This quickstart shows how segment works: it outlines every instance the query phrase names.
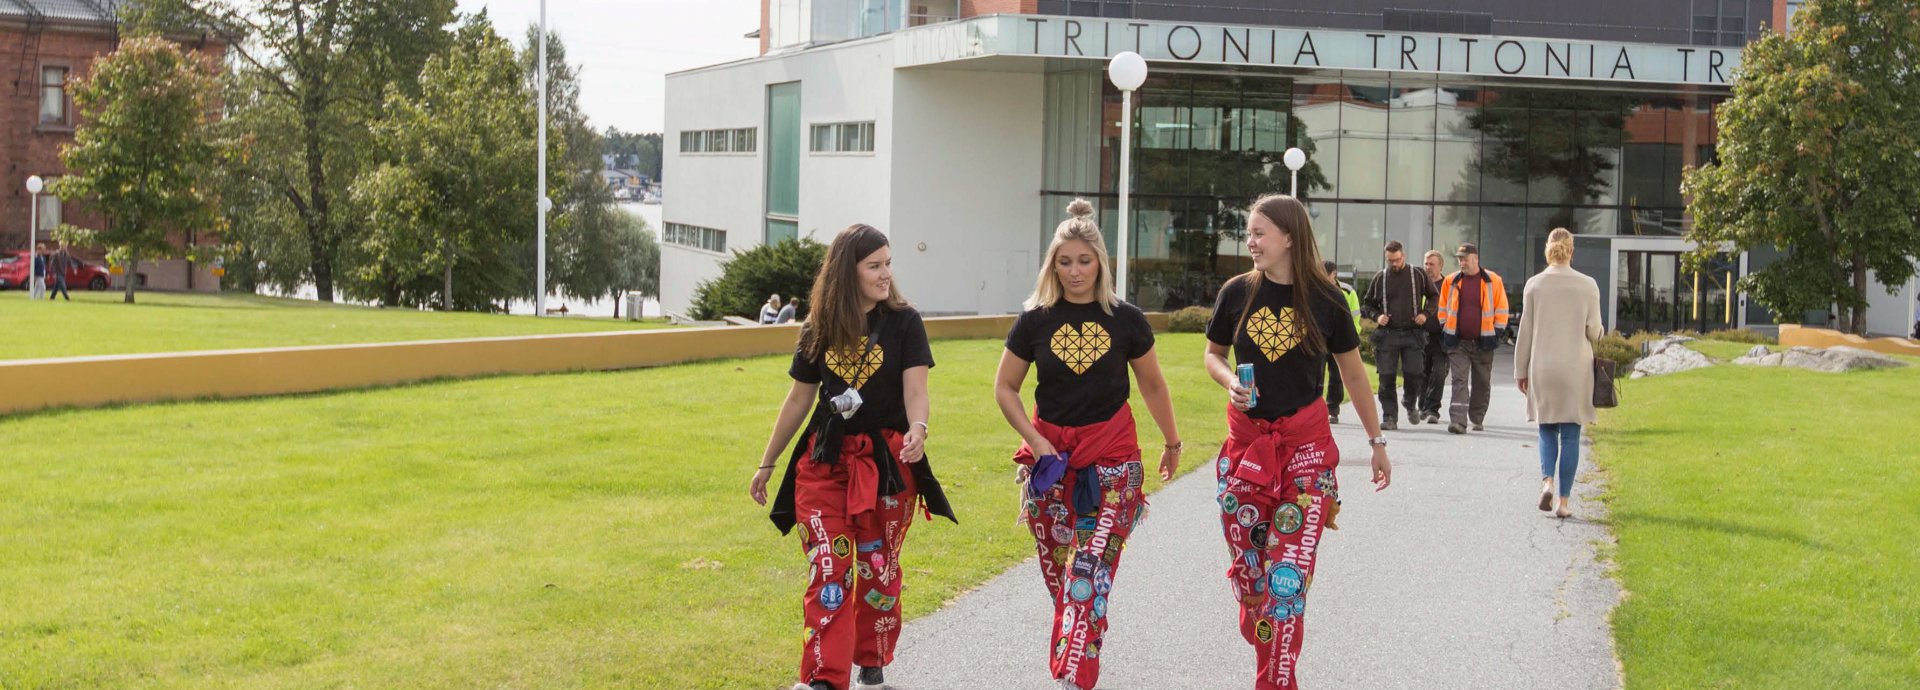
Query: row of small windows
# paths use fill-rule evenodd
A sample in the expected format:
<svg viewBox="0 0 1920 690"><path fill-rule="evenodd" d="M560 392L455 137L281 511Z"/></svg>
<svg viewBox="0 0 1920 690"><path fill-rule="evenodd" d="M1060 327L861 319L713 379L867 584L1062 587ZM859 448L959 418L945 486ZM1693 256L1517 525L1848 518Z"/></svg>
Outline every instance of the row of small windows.
<svg viewBox="0 0 1920 690"><path fill-rule="evenodd" d="M757 130L753 128L692 131L683 131L680 135L680 149L682 153L750 153L756 151L757 143Z"/></svg>
<svg viewBox="0 0 1920 690"><path fill-rule="evenodd" d="M874 122L856 122L817 124L812 126L812 145L811 150L815 153L851 153L862 152L869 153L874 151Z"/></svg>
<svg viewBox="0 0 1920 690"><path fill-rule="evenodd" d="M727 231L669 222L664 224L663 242L718 252L725 252Z"/></svg>

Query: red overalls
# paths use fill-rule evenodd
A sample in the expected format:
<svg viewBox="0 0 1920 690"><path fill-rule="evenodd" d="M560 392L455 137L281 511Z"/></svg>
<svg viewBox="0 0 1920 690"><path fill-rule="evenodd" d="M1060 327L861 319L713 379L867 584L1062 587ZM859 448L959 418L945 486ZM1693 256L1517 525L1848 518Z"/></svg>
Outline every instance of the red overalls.
<svg viewBox="0 0 1920 690"><path fill-rule="evenodd" d="M1144 512L1143 471L1131 407L1125 405L1108 421L1077 427L1061 427L1033 418L1034 427L1057 451L1068 455L1068 468L1060 483L1036 499L1026 500L1024 519L1034 536L1045 583L1054 602L1054 620L1049 667L1053 678L1068 680L1080 688L1094 688L1098 677L1100 648L1108 622L1106 616L1108 599L1125 541ZM1025 443L1013 460L1029 467L1037 460Z"/></svg>
<svg viewBox="0 0 1920 690"><path fill-rule="evenodd" d="M847 689L852 665L881 668L891 663L900 628L902 571L899 566L900 549L918 499L916 477L898 460L904 436L887 428L875 434L845 434L836 463L816 462L797 456L794 501L804 549L812 566L804 600L803 650L799 676L803 682L825 681ZM875 464L874 436L884 439L883 462L895 463L904 490L877 496L882 474ZM808 454L821 434L812 434L806 442Z"/></svg>
<svg viewBox="0 0 1920 690"><path fill-rule="evenodd" d="M1297 689L1296 669L1304 633L1304 611L1323 528L1333 529L1339 505L1336 477L1338 450L1332 439L1324 400L1318 399L1288 416L1269 422L1253 419L1238 409L1229 407L1230 433L1217 462L1223 525L1234 561L1227 572L1240 606L1241 636L1257 650L1256 690Z"/></svg>

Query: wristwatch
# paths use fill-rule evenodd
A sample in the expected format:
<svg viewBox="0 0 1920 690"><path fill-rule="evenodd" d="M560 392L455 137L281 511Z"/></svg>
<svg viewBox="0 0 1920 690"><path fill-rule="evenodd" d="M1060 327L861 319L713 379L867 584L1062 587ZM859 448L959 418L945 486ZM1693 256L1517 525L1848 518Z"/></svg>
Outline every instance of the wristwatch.
<svg viewBox="0 0 1920 690"><path fill-rule="evenodd" d="M1379 447L1385 447L1388 442L1386 436L1370 437L1368 440L1370 446Z"/></svg>

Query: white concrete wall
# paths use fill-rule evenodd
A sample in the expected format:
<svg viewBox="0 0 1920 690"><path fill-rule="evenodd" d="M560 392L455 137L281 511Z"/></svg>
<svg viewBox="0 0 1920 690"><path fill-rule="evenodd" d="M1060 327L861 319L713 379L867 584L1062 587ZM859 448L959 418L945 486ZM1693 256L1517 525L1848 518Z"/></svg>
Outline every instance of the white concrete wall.
<svg viewBox="0 0 1920 690"><path fill-rule="evenodd" d="M1889 294L1886 287L1880 282L1878 274L1870 274L1871 284L1868 289L1867 330L1871 335L1908 337L1912 335L1916 316L1916 291L1920 289L1920 279L1909 280L1905 285L1896 287L1893 293Z"/></svg>
<svg viewBox="0 0 1920 690"><path fill-rule="evenodd" d="M894 73L893 151L897 161L891 183L892 213L890 224L895 272L903 293L925 313L1015 313L1032 288L1041 258L1038 249L1043 161L1044 78L1039 74L913 69Z"/></svg>
<svg viewBox="0 0 1920 690"><path fill-rule="evenodd" d="M766 126L766 89L773 84L801 81L801 128L799 232L826 243L849 223L864 222L886 230L892 149L893 50L890 35L785 55L753 59L669 75L666 84L663 172L663 221L727 230L729 250L750 248L764 241L766 157L770 143ZM685 313L697 283L720 275L719 262L729 255L662 242L661 305L666 312ZM871 154L814 154L809 150L812 123L875 121L875 151ZM751 154L680 154L680 131L751 127L758 129L756 151Z"/></svg>

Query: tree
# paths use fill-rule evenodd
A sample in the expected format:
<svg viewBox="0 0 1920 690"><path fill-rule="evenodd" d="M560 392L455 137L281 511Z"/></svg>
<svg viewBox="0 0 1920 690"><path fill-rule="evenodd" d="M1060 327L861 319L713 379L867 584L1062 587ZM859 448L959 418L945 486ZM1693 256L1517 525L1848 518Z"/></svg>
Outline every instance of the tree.
<svg viewBox="0 0 1920 690"><path fill-rule="evenodd" d="M605 145L601 152L619 157L622 161L621 165L631 164L633 170L655 180L660 178L663 148L660 133L636 134L622 131L616 127L610 127L604 137Z"/></svg>
<svg viewBox="0 0 1920 690"><path fill-rule="evenodd" d="M364 254L357 278L369 284L393 286L392 302L423 304L431 294L443 309L490 309L496 302L524 295L532 263L520 261L519 250L533 237L536 168L535 115L513 47L495 32L484 11L467 19L458 29L452 48L429 59L420 75L420 95L413 98L390 86L384 115L373 133L381 145L381 163L353 183L353 199L369 210L369 231L358 245ZM461 276L463 289L456 291L455 275Z"/></svg>
<svg viewBox="0 0 1920 690"><path fill-rule="evenodd" d="M1695 265L1729 245L1743 252L1767 244L1787 250L1784 259L1742 278L1738 286L1782 318L1794 319L1807 311L1838 304L1845 329L1864 334L1869 270L1887 285L1903 284L1914 275L1913 257L1920 252L1920 76L1912 69L1920 48L1920 7L1909 0L1811 0L1801 7L1790 35L1769 34L1745 48L1732 99L1720 106L1719 162L1689 171L1682 186L1694 223L1686 236L1700 248L1688 258Z"/></svg>
<svg viewBox="0 0 1920 690"><path fill-rule="evenodd" d="M69 173L58 183L59 196L91 206L107 219L106 228L98 231L65 230L68 241L112 247L113 261L128 267L124 302L134 303L137 280L133 270L140 258L189 255L202 250L189 244L178 248L169 239L193 231L219 231L221 218L211 176L230 148L215 140L211 125L217 115L218 69L209 58L156 36L138 36L123 41L116 51L96 62L89 74L74 87L73 98L84 114L73 144L64 147L60 156Z"/></svg>
<svg viewBox="0 0 1920 690"><path fill-rule="evenodd" d="M323 302L335 299L336 276L352 269L341 264L363 230L366 213L352 207L348 188L373 162L363 153L374 148L369 138L389 86L417 95L415 80L428 56L441 52L450 38L445 29L454 19L455 0L146 0L122 9L135 27L214 32L226 40L237 63L228 92L231 136L251 140L252 155L234 167L227 181L244 187L229 210L240 245L262 253L249 256L272 263L264 278L286 289L310 279ZM283 263L294 256L303 259L297 267Z"/></svg>

